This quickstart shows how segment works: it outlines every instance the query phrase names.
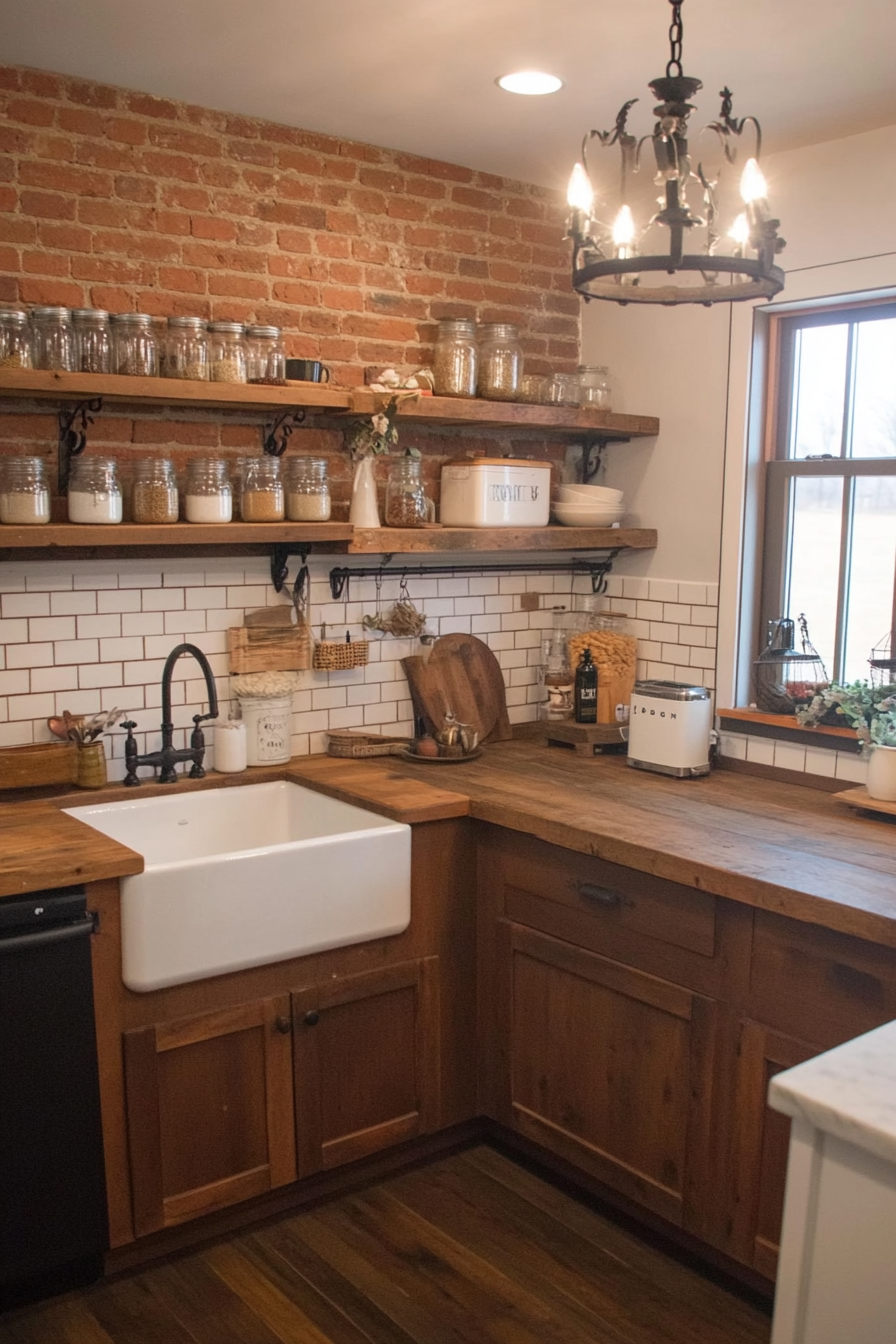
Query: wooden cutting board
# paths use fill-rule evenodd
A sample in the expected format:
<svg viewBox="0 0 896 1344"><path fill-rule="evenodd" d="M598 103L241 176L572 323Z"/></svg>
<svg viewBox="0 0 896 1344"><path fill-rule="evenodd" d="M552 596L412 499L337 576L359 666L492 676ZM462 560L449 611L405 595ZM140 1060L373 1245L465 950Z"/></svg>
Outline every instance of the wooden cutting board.
<svg viewBox="0 0 896 1344"><path fill-rule="evenodd" d="M507 712L504 681L497 658L484 642L470 635L456 633L444 636L436 641L427 663L419 655L403 659L402 664L408 678L415 717L424 719L428 731L434 734L440 730L446 713L450 710L459 721L471 724L477 729L480 742L510 739L512 731Z"/></svg>

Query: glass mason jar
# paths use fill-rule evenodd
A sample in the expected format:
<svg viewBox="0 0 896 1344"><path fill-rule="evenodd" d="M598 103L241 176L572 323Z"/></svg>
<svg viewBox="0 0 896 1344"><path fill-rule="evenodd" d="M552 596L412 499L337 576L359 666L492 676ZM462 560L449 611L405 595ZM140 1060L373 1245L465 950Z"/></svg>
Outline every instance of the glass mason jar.
<svg viewBox="0 0 896 1344"><path fill-rule="evenodd" d="M386 490L385 521L387 526L398 527L417 527L434 520L435 512L433 502L426 496L420 475L421 469L421 458L404 457L391 462Z"/></svg>
<svg viewBox="0 0 896 1344"><path fill-rule="evenodd" d="M280 328L273 326L247 326L245 334L247 345L247 381L254 384L271 385L286 385L285 350L282 343Z"/></svg>
<svg viewBox="0 0 896 1344"><path fill-rule="evenodd" d="M118 375L138 377L158 377L158 344L151 317L147 314L133 313L124 313L111 316L113 371Z"/></svg>
<svg viewBox="0 0 896 1344"><path fill-rule="evenodd" d="M541 404L547 400L547 385L551 380L540 374L524 373L521 378L518 396L521 402L532 404Z"/></svg>
<svg viewBox="0 0 896 1344"><path fill-rule="evenodd" d="M225 461L220 459L197 458L189 460L185 490L185 517L189 523L226 523L232 520L232 492Z"/></svg>
<svg viewBox="0 0 896 1344"><path fill-rule="evenodd" d="M34 368L49 371L74 371L75 363L73 328L69 308L43 305L32 310L32 362Z"/></svg>
<svg viewBox="0 0 896 1344"><path fill-rule="evenodd" d="M132 504L133 522L141 524L168 524L177 523L179 514L178 487L173 463L167 459L146 458L136 462L132 494Z"/></svg>
<svg viewBox="0 0 896 1344"><path fill-rule="evenodd" d="M167 321L167 333L164 346L164 357L162 367L162 376L175 379L207 381L209 377L209 342L204 320L197 317L170 316Z"/></svg>
<svg viewBox="0 0 896 1344"><path fill-rule="evenodd" d="M523 368L523 353L519 341L519 330L516 325L507 323L492 323L482 325L479 330L479 364L477 391L480 397L499 400L517 400Z"/></svg>
<svg viewBox="0 0 896 1344"><path fill-rule="evenodd" d="M106 310L92 309L73 309L72 314L74 337L75 370L83 373L106 374L112 371L112 350L109 314Z"/></svg>
<svg viewBox="0 0 896 1344"><path fill-rule="evenodd" d="M547 400L551 403L560 405L579 406L582 392L578 374L558 372L552 375L547 388Z"/></svg>
<svg viewBox="0 0 896 1344"><path fill-rule="evenodd" d="M479 353L476 342L475 321L465 319L444 319L439 321L434 353L433 369L435 394L441 396L473 398L476 394Z"/></svg>
<svg viewBox="0 0 896 1344"><path fill-rule="evenodd" d="M28 320L28 315L25 311L16 309L0 309L0 369L19 369L32 367L32 355L31 346L32 336Z"/></svg>
<svg viewBox="0 0 896 1344"><path fill-rule="evenodd" d="M580 365L578 369L578 378L580 389L580 405L607 410L612 410L612 397L608 366L588 366Z"/></svg>
<svg viewBox="0 0 896 1344"><path fill-rule="evenodd" d="M330 518L331 508L327 460L323 458L305 457L295 457L288 460L286 474L286 517L292 521L326 521Z"/></svg>
<svg viewBox="0 0 896 1344"><path fill-rule="evenodd" d="M285 514L284 492L279 458L267 455L247 461L244 470L240 500L240 512L243 522L276 522L283 521Z"/></svg>
<svg viewBox="0 0 896 1344"><path fill-rule="evenodd" d="M188 523L229 523L234 513L234 495L230 487L230 479L227 475L227 463L219 457L192 457L187 466L187 484L184 488L184 516Z"/></svg>
<svg viewBox="0 0 896 1344"><path fill-rule="evenodd" d="M0 465L0 523L15 525L40 525L50 522L50 497L43 459L29 456L25 457L4 459Z"/></svg>
<svg viewBox="0 0 896 1344"><path fill-rule="evenodd" d="M120 524L123 516L122 493L117 471L117 465L114 459L77 457L73 464L68 490L68 517L70 522L82 524Z"/></svg>
<svg viewBox="0 0 896 1344"><path fill-rule="evenodd" d="M228 383L245 383L247 379L247 352L243 325L238 323L221 321L208 324L210 347L210 376L212 381Z"/></svg>

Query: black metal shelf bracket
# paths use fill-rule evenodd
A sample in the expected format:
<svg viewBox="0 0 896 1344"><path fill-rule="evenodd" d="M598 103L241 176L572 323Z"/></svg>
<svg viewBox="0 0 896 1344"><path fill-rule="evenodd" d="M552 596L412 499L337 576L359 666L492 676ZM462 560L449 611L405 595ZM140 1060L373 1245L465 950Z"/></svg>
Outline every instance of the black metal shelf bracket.
<svg viewBox="0 0 896 1344"><path fill-rule="evenodd" d="M583 436L582 445L581 474L581 483L586 484L592 480L601 467L605 450L608 445L614 443L626 443L630 441L629 436L602 433ZM596 448L596 457L591 457Z"/></svg>
<svg viewBox="0 0 896 1344"><path fill-rule="evenodd" d="M73 458L82 454L87 445L88 427L93 424L93 417L101 412L104 403L101 396L77 403L71 410L63 408L58 411L58 476L60 493L65 494L67 490Z"/></svg>
<svg viewBox="0 0 896 1344"><path fill-rule="evenodd" d="M378 579L397 577L404 581L409 578L423 578L435 576L451 576L461 573L564 573L590 576L593 594L601 594L606 591L607 578L622 547L611 549L601 559L576 557L560 562L540 562L536 560L520 563L514 562L486 564L473 560L466 563L409 566L400 564L389 567L394 555L385 555L379 566L337 567L330 570L329 578L332 597L337 601L348 596L351 579L372 577Z"/></svg>
<svg viewBox="0 0 896 1344"><path fill-rule="evenodd" d="M294 428L303 423L307 415L303 408L289 408L276 417L273 424L269 429L262 425L262 440L263 452L268 455L276 457L282 456L286 449L289 438Z"/></svg>
<svg viewBox="0 0 896 1344"><path fill-rule="evenodd" d="M312 548L311 544L288 543L278 543L272 547L270 564L271 580L276 592L282 592L288 580L288 561L290 557L299 557L301 561L301 567L304 568Z"/></svg>

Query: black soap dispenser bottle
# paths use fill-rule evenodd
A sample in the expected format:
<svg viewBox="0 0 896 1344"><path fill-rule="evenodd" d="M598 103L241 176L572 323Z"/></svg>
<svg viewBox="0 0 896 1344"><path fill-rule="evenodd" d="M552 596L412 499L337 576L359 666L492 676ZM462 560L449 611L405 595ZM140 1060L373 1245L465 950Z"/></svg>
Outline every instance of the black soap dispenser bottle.
<svg viewBox="0 0 896 1344"><path fill-rule="evenodd" d="M574 698L576 723L597 724L597 703L598 671L592 660L590 649L585 648L576 670Z"/></svg>

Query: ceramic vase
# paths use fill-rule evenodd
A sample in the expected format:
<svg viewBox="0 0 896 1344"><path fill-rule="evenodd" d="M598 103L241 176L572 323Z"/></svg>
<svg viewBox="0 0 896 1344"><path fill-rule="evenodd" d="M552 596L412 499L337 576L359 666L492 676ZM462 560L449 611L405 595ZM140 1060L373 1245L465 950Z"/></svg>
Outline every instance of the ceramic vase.
<svg viewBox="0 0 896 1344"><path fill-rule="evenodd" d="M866 787L870 797L882 801L896 801L896 747L874 745L871 749L867 775Z"/></svg>
<svg viewBox="0 0 896 1344"><path fill-rule="evenodd" d="M79 787L89 789L98 789L104 787L107 781L106 759L102 741L80 745L77 752L77 777L76 782Z"/></svg>
<svg viewBox="0 0 896 1344"><path fill-rule="evenodd" d="M349 521L352 526L360 528L377 528L381 527L374 470L374 457L369 456L360 458L355 467L349 515Z"/></svg>

